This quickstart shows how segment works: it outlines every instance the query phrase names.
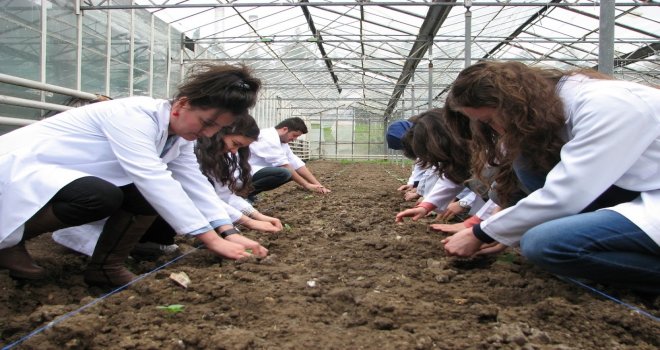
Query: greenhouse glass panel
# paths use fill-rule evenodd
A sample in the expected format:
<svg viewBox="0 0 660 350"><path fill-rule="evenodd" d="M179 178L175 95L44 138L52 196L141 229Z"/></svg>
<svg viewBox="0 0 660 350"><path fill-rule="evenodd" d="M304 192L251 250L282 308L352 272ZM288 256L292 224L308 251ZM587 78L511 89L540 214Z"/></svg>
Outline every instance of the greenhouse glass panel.
<svg viewBox="0 0 660 350"><path fill-rule="evenodd" d="M2 31L2 40L0 40L0 73L6 74L37 81L41 80L40 74L41 36L41 6L31 1L23 0L21 1L11 1L0 13L0 28Z"/></svg>
<svg viewBox="0 0 660 350"><path fill-rule="evenodd" d="M167 50L168 46L168 39L167 35L168 29L168 25L160 20L155 18L154 31L153 64L153 91L151 91L153 97L162 98L168 98L167 93L167 84L168 54Z"/></svg>
<svg viewBox="0 0 660 350"><path fill-rule="evenodd" d="M83 16L82 40L83 44L82 50L81 87L83 91L94 93L105 94L107 62L107 28L108 14L101 12L90 12Z"/></svg>

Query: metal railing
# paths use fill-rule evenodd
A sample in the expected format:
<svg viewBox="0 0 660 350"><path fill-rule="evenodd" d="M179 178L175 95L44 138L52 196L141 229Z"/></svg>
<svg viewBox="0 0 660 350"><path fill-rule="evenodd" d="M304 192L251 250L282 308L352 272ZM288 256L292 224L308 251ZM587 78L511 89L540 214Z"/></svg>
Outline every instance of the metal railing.
<svg viewBox="0 0 660 350"><path fill-rule="evenodd" d="M94 94L81 91L44 83L0 73L0 83L4 83L14 85L21 86L33 89L55 93L79 98L92 100L97 98L98 96ZM0 95L0 104L4 104L24 107L54 111L65 111L75 107L51 103L16 97ZM2 116L0 119L0 125L23 126L31 124L38 120Z"/></svg>

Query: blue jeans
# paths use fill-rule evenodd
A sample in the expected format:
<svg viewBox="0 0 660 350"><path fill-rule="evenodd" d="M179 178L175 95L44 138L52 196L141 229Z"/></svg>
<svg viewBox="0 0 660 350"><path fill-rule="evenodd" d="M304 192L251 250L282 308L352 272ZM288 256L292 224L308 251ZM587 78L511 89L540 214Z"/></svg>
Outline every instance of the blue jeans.
<svg viewBox="0 0 660 350"><path fill-rule="evenodd" d="M619 213L610 210L594 211L598 209L613 206L620 203L632 201L640 193L623 189L616 186L611 186L579 214L550 221L532 228L523 235L521 245L523 255L532 262L553 273L565 276L590 279L605 284L616 285L647 292L660 293L660 247L636 225ZM519 158L514 163L514 170L525 191L530 193L544 186L546 174L526 168L524 158Z"/></svg>
<svg viewBox="0 0 660 350"><path fill-rule="evenodd" d="M578 214L546 222L527 231L521 239L522 254L533 263L553 273L564 276L589 279L604 284L619 286L641 291L660 294L660 247L646 234L632 222L617 212L609 210Z"/></svg>

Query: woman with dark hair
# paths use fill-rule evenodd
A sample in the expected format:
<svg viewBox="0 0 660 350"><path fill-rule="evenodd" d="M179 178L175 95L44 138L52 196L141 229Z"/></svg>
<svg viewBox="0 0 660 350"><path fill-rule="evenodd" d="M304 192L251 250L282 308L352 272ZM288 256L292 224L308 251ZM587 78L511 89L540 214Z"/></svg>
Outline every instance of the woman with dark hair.
<svg viewBox="0 0 660 350"><path fill-rule="evenodd" d="M218 65L198 65L191 70L172 101L144 97L132 97L95 103L67 111L1 136L0 143L17 146L10 150L4 149L0 156L0 248L0 267L8 269L14 278L39 279L46 276L46 272L34 262L25 248L24 241L46 232L107 218L85 273L85 281L91 284L124 285L136 277L124 267L124 260L158 213L179 233L194 235L216 254L233 259L249 256L244 246L221 238L234 228L228 215L207 179L199 170L192 142L200 137L211 137L222 128L240 119L255 103L261 83L246 66Z"/></svg>
<svg viewBox="0 0 660 350"><path fill-rule="evenodd" d="M195 151L202 172L213 185L217 194L223 202L229 204L226 208L231 219L234 224L240 224L255 230L269 232L282 231L282 225L279 219L262 214L239 195L246 196L252 188L249 162L250 150L249 145L259 137L259 129L253 117L247 116L230 126L222 128L215 136L197 139ZM160 216L147 231L133 251L133 253L144 255L157 255L170 252L175 249L174 240L175 232ZM253 254L263 257L267 255L268 250L256 242L238 234L226 236L226 239L239 243L252 250Z"/></svg>
<svg viewBox="0 0 660 350"><path fill-rule="evenodd" d="M214 186L231 221L251 229L267 232L277 232L282 230L282 223L277 219L261 214L244 200L233 193L243 193L251 188L250 167L247 161L250 155L249 145L256 140L259 134L259 128L252 116L246 115L232 125L223 128L212 137L202 137L196 141L195 152L202 172ZM159 215L149 227L145 227L144 234L131 253L147 257L158 256L162 254L178 252L178 247L174 242L175 230ZM91 224L68 228L56 231L53 235L55 241L67 247L87 255L92 255L103 222L96 222ZM254 255L263 257L267 255L267 250L256 242L240 235L238 229L225 233L225 239L251 249Z"/></svg>
<svg viewBox="0 0 660 350"><path fill-rule="evenodd" d="M495 182L494 190L501 198L508 198L521 186L529 195L481 223L444 239L447 254L467 257L479 252L483 244L497 241L507 246L520 244L524 255L533 262L556 274L592 280L656 293L660 292L660 178L660 90L630 82L613 80L596 72L567 72L529 67L518 62L481 62L463 70L453 84L448 100L450 108L459 113L448 116L448 124L452 133L460 136L471 135L473 149L472 166L474 174L480 174L485 166L496 166L497 170L490 182Z"/></svg>
<svg viewBox="0 0 660 350"><path fill-rule="evenodd" d="M448 133L445 117L446 110L438 108L429 110L411 118L412 125L402 138L401 142L405 156L412 159L416 159L416 164L425 169L432 169L438 174L438 179L432 189L416 207L399 212L396 217L396 222L401 222L406 217L411 217L415 221L425 216L431 211L435 209L441 212L445 211L450 203L465 189L466 182L470 177L470 169L469 162L470 158L469 147L464 139L454 137Z"/></svg>

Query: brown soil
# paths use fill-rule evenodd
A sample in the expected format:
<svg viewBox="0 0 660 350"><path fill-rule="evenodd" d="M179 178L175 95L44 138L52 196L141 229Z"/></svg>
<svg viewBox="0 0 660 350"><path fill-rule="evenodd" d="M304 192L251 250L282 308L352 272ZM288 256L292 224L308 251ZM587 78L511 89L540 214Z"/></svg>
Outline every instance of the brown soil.
<svg viewBox="0 0 660 350"><path fill-rule="evenodd" d="M660 323L575 285L560 280L530 265L513 250L496 257L469 259L445 258L438 233L427 231L428 221L395 226L394 215L406 206L396 188L401 184L398 178L407 178L408 169L396 164L366 163L312 162L309 167L333 192L326 196L311 195L290 184L260 197L257 207L265 213L281 218L290 228L273 237L248 231L246 235L259 238L271 251L270 258L243 262L221 261L205 250L196 250L193 239L180 238L179 243L189 255L139 281L127 289L103 299L17 345L19 349L445 349L656 349L660 347ZM86 258L69 252L44 236L27 244L35 257L52 274L48 280L37 283L14 282L5 271L0 271L0 344L7 345L96 299L106 291L86 287L81 278ZM659 303L647 300L625 291L605 290L628 303L659 316ZM135 272L146 273L168 260L161 257L158 262L131 260L130 265ZM185 271L193 281L186 290L174 284L167 276L177 271ZM157 306L183 304L181 312L167 312Z"/></svg>

